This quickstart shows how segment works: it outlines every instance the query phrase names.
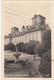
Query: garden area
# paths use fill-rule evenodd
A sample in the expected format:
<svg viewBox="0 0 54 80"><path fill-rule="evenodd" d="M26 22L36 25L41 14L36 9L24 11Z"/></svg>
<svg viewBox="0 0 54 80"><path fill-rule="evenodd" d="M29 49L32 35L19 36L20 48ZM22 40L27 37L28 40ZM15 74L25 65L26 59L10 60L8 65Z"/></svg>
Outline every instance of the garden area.
<svg viewBox="0 0 54 80"><path fill-rule="evenodd" d="M3 76L8 77L25 77L23 78L28 77L34 78L32 77L37 78L50 78L51 76L51 30L46 30L48 31L44 33L43 40L41 44L39 41L36 41L32 40L27 43L25 43L21 42L15 45L13 43L9 43L6 45L4 45L4 51L5 49L4 58L5 56L4 60L5 58L4 65L4 73L5 75Z"/></svg>

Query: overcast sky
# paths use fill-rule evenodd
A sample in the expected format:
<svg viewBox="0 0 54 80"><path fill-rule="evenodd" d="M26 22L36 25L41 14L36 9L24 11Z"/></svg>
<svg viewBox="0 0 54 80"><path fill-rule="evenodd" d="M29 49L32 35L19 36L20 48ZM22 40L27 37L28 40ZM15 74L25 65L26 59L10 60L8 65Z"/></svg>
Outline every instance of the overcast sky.
<svg viewBox="0 0 54 80"><path fill-rule="evenodd" d="M26 26L27 25L31 25L32 23L32 18L34 15L34 14L38 15L39 14L45 17L46 17L46 24L50 24L49 25L51 28L51 3L49 2L42 2L38 1L40 2L35 1L37 2L33 1L32 2L30 1L31 2L27 1L22 1L24 2L20 1L22 2L18 1L12 1L8 2L10 1L5 1L3 5L4 21L4 34L7 34L11 32L11 28L15 26L16 27L20 28L20 30L22 26L25 25Z"/></svg>

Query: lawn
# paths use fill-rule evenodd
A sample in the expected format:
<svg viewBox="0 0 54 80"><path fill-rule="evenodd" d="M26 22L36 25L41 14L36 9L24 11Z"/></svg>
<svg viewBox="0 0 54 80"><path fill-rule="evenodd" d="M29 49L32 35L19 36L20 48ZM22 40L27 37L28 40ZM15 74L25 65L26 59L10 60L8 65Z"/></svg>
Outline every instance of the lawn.
<svg viewBox="0 0 54 80"><path fill-rule="evenodd" d="M21 57L20 55L19 60L22 59L20 60L25 59L29 59L28 63L24 65L21 64L23 63L7 63L4 65L4 69L5 77L32 77L33 79L33 77L37 78L42 77L39 72L38 70L39 68L40 61L40 57L36 57L36 60L34 62L34 55L30 55L25 53L21 53ZM13 55L15 53L5 53L5 58L8 59L10 58L15 59Z"/></svg>

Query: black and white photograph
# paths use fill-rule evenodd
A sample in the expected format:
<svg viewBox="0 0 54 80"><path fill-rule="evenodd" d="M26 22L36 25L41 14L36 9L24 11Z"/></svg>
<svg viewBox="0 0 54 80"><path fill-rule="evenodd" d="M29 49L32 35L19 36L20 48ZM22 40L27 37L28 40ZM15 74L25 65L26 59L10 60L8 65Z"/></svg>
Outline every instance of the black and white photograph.
<svg viewBox="0 0 54 80"><path fill-rule="evenodd" d="M51 78L52 76L52 63L51 59L52 61L51 44L51 32L52 32L51 30L52 26L51 21L52 23L51 18L52 20L51 13L51 6L52 6L51 2L39 1L3 1L3 7L2 5L3 14L2 12L3 16L3 27L4 35L3 33L4 39L4 45L3 43L4 49L3 55L4 57L4 64L3 62L4 68L4 77L7 78Z"/></svg>

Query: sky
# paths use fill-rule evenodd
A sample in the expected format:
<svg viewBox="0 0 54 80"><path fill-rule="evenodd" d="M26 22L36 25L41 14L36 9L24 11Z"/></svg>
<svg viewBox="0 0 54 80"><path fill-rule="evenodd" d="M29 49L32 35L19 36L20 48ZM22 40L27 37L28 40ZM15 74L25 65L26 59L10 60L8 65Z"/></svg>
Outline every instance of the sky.
<svg viewBox="0 0 54 80"><path fill-rule="evenodd" d="M11 32L11 28L15 26L16 27L18 27L21 31L21 28L24 24L25 26L28 25L32 25L32 17L34 17L34 14L39 15L39 14L45 17L46 19L46 24L50 24L49 25L51 29L51 17L52 19L51 15L52 17L51 12L52 8L51 10L52 6L51 8L52 4L49 2L48 2L40 1L42 2L38 1L40 2L36 1L4 1L3 4L3 12L4 20L3 18L4 24L4 34L6 35Z"/></svg>

